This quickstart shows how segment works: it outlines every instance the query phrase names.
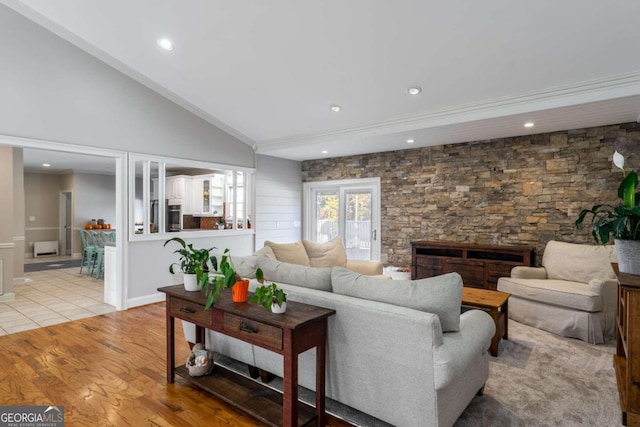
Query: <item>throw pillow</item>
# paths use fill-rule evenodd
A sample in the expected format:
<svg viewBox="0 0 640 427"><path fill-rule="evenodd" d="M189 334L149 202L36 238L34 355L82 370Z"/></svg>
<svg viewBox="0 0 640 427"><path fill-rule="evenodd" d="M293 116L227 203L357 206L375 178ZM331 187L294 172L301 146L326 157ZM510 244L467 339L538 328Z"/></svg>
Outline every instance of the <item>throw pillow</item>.
<svg viewBox="0 0 640 427"><path fill-rule="evenodd" d="M267 246L271 248L277 260L282 262L306 266L310 266L310 261L306 251L302 242L298 242L286 244L280 244L269 241L265 241L264 246Z"/></svg>
<svg viewBox="0 0 640 427"><path fill-rule="evenodd" d="M276 260L276 257L272 249L268 246L264 246L264 247L254 253L253 255L260 256L266 256L270 258L271 259Z"/></svg>
<svg viewBox="0 0 640 427"><path fill-rule="evenodd" d="M435 314L439 317L443 332L459 331L463 284L461 276L456 272L419 280L391 280L379 279L358 274L344 268L333 268L331 277L333 289L335 293L402 306Z"/></svg>
<svg viewBox="0 0 640 427"><path fill-rule="evenodd" d="M309 258L311 266L320 268L325 267L345 267L347 260L346 251L340 238L336 237L327 243L320 243L304 240L302 242Z"/></svg>
<svg viewBox="0 0 640 427"><path fill-rule="evenodd" d="M257 263L264 273L264 278L267 283L275 282L324 291L332 292L331 277L331 268L317 268L309 267L272 260L264 256L258 257Z"/></svg>

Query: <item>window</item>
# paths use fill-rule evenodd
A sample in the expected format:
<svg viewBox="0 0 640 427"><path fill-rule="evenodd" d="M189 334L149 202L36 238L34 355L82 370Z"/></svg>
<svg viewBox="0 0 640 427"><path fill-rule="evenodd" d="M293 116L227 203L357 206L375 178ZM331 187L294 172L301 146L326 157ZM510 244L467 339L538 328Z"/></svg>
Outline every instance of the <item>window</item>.
<svg viewBox="0 0 640 427"><path fill-rule="evenodd" d="M346 249L348 259L375 260L380 260L380 246L378 232L380 228L380 221L379 208L380 204L379 195L380 182L379 178L368 179L304 183L304 234L307 239L318 242L326 242L338 236L342 239Z"/></svg>
<svg viewBox="0 0 640 427"><path fill-rule="evenodd" d="M131 222L130 237L158 235L182 231L238 230L251 228L250 220L252 211L251 194L253 178L253 169L237 168L200 162L184 161L132 154L130 158L130 204L132 208L129 214Z"/></svg>

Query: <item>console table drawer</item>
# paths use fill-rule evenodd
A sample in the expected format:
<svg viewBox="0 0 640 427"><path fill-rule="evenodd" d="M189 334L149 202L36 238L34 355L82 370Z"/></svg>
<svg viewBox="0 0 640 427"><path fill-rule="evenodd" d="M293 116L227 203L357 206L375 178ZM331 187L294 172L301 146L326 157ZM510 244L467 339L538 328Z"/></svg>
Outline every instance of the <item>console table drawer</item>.
<svg viewBox="0 0 640 427"><path fill-rule="evenodd" d="M283 337L282 330L276 327L225 312L223 320L223 331L231 335L240 336L248 341L271 348L281 350L283 349Z"/></svg>
<svg viewBox="0 0 640 427"><path fill-rule="evenodd" d="M213 314L212 310L205 311L203 305L173 297L170 300L170 314L178 318L198 324L213 325Z"/></svg>

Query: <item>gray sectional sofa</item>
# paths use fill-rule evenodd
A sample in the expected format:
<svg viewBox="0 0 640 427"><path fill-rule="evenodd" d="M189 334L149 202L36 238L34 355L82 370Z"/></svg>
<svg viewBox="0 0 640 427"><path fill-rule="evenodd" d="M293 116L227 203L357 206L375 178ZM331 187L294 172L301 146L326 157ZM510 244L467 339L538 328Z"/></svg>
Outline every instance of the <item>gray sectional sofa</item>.
<svg viewBox="0 0 640 427"><path fill-rule="evenodd" d="M451 426L473 398L483 387L488 377L488 350L495 328L492 319L483 311L473 310L460 314L462 283L460 276L455 273L417 281L397 281L364 276L342 267L317 268L279 262L268 257L255 255L243 258L233 257L236 267L244 277L249 276L258 267L263 268L267 282L275 282L287 292L289 300L335 309L337 314L329 318L327 354L326 393L328 397L391 424L399 426ZM209 331L207 338L207 348L282 377L283 361L281 356L258 347ZM315 349L299 355L299 385L315 390ZM186 339L193 342L195 337L194 326L183 322ZM259 285L252 279L251 290Z"/></svg>

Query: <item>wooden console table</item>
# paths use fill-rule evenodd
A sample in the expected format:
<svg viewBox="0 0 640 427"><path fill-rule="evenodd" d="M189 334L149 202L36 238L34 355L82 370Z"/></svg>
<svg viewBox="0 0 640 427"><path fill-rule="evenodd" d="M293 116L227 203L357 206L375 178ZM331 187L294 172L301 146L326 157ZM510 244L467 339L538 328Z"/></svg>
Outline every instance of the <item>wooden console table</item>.
<svg viewBox="0 0 640 427"><path fill-rule="evenodd" d="M334 310L288 301L286 314L276 315L257 304L232 303L230 292L223 291L220 300L215 302L210 310L204 311L206 301L202 292L186 292L182 284L157 289L166 294L167 347L167 381L172 384L176 374L233 406L246 412L268 425L288 427L306 425L317 419L317 426L324 426L326 421L325 406L325 358L328 317L335 314ZM284 361L283 394L279 393L217 365L212 374L200 377L191 377L184 366L175 369L175 336L174 321L175 317L196 324L196 341L204 343L206 328L283 355ZM298 354L316 346L316 409L298 401Z"/></svg>
<svg viewBox="0 0 640 427"><path fill-rule="evenodd" d="M618 264L612 264L618 280L618 301L616 331L616 355L614 355L614 364L621 408L623 425L630 427L640 427L640 276L622 273L618 271Z"/></svg>
<svg viewBox="0 0 640 427"><path fill-rule="evenodd" d="M535 251L533 247L523 246L508 246L426 241L414 241L410 243L412 247L411 271L413 280L430 277L452 272L456 272L461 275L465 286L496 290L498 278L509 276L512 268L516 266L533 266L535 262Z"/></svg>

